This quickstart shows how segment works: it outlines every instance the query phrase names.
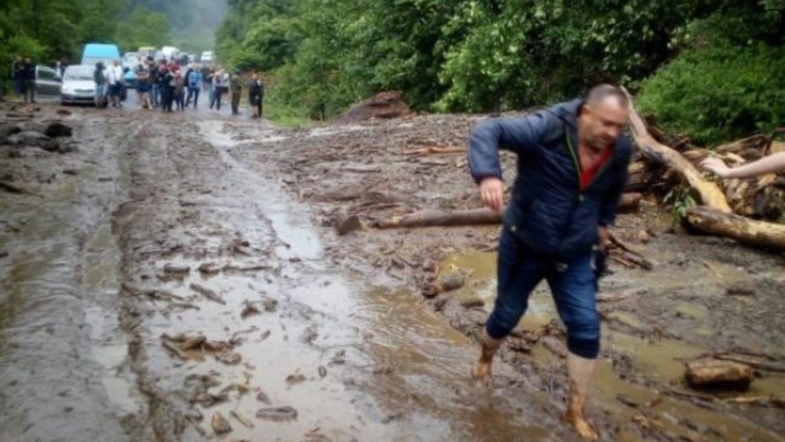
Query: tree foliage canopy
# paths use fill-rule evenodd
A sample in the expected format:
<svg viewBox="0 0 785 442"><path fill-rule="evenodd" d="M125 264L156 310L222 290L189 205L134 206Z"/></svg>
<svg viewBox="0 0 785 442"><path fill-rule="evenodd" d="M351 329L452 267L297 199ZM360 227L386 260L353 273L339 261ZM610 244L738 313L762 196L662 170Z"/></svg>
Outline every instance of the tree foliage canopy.
<svg viewBox="0 0 785 442"><path fill-rule="evenodd" d="M752 73L763 69L764 55L781 57L785 33L785 0L311 0L229 0L229 13L217 35L219 57L238 68L258 68L275 74L278 93L292 105L309 107L321 104L332 114L368 95L386 89L402 89L408 102L417 108L434 111L492 111L521 108L573 97L600 80L621 83L642 94L648 109L666 119L690 115L688 108L679 113L664 112L666 89L680 87L679 97L701 95L690 103L709 103L713 100L702 95L704 90L681 82L706 84L717 80L717 64L701 65L718 54L743 59L747 89L757 87L756 95L773 83ZM710 123L740 127L738 117ZM683 66L686 62L694 72L686 76ZM694 54L711 49L705 57Z"/></svg>

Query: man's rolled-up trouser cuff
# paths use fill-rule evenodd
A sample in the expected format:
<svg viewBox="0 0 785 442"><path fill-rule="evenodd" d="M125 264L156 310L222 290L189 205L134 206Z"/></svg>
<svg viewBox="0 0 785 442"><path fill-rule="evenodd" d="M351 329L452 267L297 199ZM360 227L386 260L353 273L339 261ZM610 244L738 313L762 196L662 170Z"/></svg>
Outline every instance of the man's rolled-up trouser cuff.
<svg viewBox="0 0 785 442"><path fill-rule="evenodd" d="M595 359L599 356L600 342L599 337L596 339L585 339L570 337L568 336L567 342L568 350L572 353L583 358L590 359Z"/></svg>

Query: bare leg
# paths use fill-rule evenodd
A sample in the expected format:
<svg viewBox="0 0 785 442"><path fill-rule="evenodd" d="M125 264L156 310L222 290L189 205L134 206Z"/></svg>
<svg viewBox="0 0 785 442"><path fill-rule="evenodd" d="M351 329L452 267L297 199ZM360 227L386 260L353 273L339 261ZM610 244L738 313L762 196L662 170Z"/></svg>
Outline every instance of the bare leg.
<svg viewBox="0 0 785 442"><path fill-rule="evenodd" d="M584 440L598 440L598 434L592 425L585 419L584 410L588 389L594 374L596 367L596 359L588 359L569 353L567 359L567 366L570 385L570 395L564 420L572 425Z"/></svg>
<svg viewBox="0 0 785 442"><path fill-rule="evenodd" d="M483 331L483 334L480 340L481 342L481 351L473 373L473 376L484 384L489 387L492 386L492 364L494 356L503 342L503 339L494 339L487 335L487 331Z"/></svg>

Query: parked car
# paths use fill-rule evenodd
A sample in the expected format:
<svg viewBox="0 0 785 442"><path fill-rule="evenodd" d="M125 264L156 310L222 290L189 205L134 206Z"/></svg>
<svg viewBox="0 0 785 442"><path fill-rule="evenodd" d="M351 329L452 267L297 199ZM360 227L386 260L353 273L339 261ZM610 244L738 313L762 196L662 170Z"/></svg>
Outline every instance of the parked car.
<svg viewBox="0 0 785 442"><path fill-rule="evenodd" d="M60 92L61 104L94 103L95 99L96 87L93 74L95 70L95 66L85 65L73 65L66 68L63 76L63 80Z"/></svg>
<svg viewBox="0 0 785 442"><path fill-rule="evenodd" d="M43 101L54 101L58 99L60 95L61 81L55 69L41 65L36 66L35 90L36 100Z"/></svg>

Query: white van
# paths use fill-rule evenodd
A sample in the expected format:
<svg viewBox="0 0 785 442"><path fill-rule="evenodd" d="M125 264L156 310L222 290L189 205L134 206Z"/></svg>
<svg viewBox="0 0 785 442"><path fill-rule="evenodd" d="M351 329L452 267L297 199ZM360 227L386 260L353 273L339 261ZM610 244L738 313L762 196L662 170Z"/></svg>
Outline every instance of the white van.
<svg viewBox="0 0 785 442"><path fill-rule="evenodd" d="M203 51L200 57L200 62L203 63L208 63L208 64L213 62L213 52L211 51Z"/></svg>
<svg viewBox="0 0 785 442"><path fill-rule="evenodd" d="M161 53L163 53L168 61L174 59L172 58L179 59L180 55L180 51L178 48L171 46L163 46L161 49Z"/></svg>

